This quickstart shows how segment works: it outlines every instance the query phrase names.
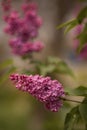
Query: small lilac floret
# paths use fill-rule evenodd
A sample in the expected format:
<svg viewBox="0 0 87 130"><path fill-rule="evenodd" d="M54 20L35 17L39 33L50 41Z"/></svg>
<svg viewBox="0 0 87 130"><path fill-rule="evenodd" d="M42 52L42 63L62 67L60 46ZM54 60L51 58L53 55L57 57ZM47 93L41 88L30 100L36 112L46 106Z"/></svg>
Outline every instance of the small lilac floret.
<svg viewBox="0 0 87 130"><path fill-rule="evenodd" d="M44 47L44 44L43 43L38 41L34 43L32 42L27 42L29 43L24 42L20 39L13 38L15 39L11 39L9 42L10 47L12 48L12 52L17 55L23 56L29 54L33 52L37 52L41 51Z"/></svg>
<svg viewBox="0 0 87 130"><path fill-rule="evenodd" d="M4 12L7 12L11 10L11 0L2 0L1 4Z"/></svg>

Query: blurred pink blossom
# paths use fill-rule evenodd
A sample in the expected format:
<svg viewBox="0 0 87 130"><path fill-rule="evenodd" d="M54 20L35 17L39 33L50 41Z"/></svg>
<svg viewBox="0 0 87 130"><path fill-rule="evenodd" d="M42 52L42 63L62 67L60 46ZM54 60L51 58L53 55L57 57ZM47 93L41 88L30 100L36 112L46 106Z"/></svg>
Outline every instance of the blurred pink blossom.
<svg viewBox="0 0 87 130"><path fill-rule="evenodd" d="M43 49L44 46L43 46L42 42L34 41L32 40L38 36L38 31L42 24L42 20L40 16L37 15L37 7L36 3L32 3L31 1L31 3L27 2L28 3L23 3L22 6L23 15L21 17L21 15L18 11L14 10L11 10L9 13L9 14L4 15L4 20L7 24L5 28L4 27L4 32L12 36L11 40L9 40L9 44L12 49L12 52L21 56L22 54L22 56L27 54L31 52L38 52Z"/></svg>

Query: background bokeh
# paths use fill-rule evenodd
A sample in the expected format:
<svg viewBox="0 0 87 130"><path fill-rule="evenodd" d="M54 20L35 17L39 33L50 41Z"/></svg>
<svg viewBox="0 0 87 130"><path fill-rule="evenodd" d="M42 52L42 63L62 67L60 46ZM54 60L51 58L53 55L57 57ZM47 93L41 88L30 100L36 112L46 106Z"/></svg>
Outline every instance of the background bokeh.
<svg viewBox="0 0 87 130"><path fill-rule="evenodd" d="M75 73L76 77L76 79L72 79L71 77L64 75L57 75L59 79L63 84L63 86L67 86L71 88L76 87L82 84L86 85L86 81L87 73L86 69L87 63L86 61L78 60L74 55L74 53L72 47L73 42L70 33L66 35L65 36L63 32L64 30L63 29L59 30L56 29L57 25L73 17L72 13L76 5L83 6L78 2L75 1L77 0L62 0L64 1L58 0L31 0L37 3L39 8L39 12L38 12L41 16L43 20L43 25L39 31L39 35L37 39L40 39L45 44L45 48L39 55L39 53L34 55L39 59L44 60L49 56L55 56L61 58L68 63ZM63 125L65 116L67 112L69 112L71 104L66 103L63 107L58 113L54 113L50 112L44 108L43 104L40 103L34 99L28 94L20 92L10 83L9 78L6 79L6 80L3 80L4 82L0 84L0 130L63 130ZM8 37L5 33L4 35L3 29L5 24L2 19L3 13L0 6L0 64L4 61L9 58L12 58L14 62L14 65L19 68L19 71L26 66L28 67L26 62L23 62L20 57L16 56L15 55L11 53L10 46L9 48L8 43L9 35ZM13 6L15 7L19 10L20 5L22 2L22 0L13 0ZM4 76L7 70L5 69L0 69L0 77L4 77L4 79L7 78ZM84 130L83 126L78 126L79 127L75 129L77 130Z"/></svg>

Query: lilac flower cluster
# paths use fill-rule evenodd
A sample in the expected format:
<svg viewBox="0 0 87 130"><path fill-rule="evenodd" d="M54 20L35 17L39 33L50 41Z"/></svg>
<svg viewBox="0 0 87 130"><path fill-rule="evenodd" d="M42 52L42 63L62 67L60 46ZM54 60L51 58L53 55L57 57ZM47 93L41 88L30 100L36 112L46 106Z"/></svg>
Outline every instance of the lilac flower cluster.
<svg viewBox="0 0 87 130"><path fill-rule="evenodd" d="M65 95L64 90L61 84L62 83L60 83L56 80L51 80L51 78L49 77L45 77L37 75L29 75L31 76L26 75L12 74L10 77L11 81L13 81L14 85L15 84L17 89L27 92L37 99L45 105L45 107L51 111L56 112L60 109L63 104L61 98L59 97L64 97Z"/></svg>
<svg viewBox="0 0 87 130"><path fill-rule="evenodd" d="M4 30L5 32L6 33L12 36L12 38L9 42L9 44L12 49L13 53L23 56L23 55L30 54L32 52L37 52L42 50L44 46L42 43L43 42L38 41L34 41L32 40L38 36L38 30L42 24L42 19L37 14L37 5L34 3L23 3L22 6L22 10L23 14L22 15L18 12L15 10L11 9L11 11L10 8L9 4L7 4L8 5L4 4L3 3L4 9L4 10L7 9L7 11L8 13L9 9L10 11L9 13L4 16L4 20L7 24L7 25ZM7 1L9 0L5 0ZM8 8L5 8L7 7L8 7Z"/></svg>

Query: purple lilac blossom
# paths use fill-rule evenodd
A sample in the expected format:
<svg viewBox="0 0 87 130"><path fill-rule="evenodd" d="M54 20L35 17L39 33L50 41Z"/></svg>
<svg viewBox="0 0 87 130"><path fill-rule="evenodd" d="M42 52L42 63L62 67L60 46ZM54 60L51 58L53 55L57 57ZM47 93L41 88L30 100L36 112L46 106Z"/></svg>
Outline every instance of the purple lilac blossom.
<svg viewBox="0 0 87 130"><path fill-rule="evenodd" d="M23 3L22 6L23 15L22 15L18 12L15 10L11 10L8 15L7 13L4 17L4 20L7 24L5 28L4 27L4 32L10 35L11 35L12 38L9 40L9 44L12 50L12 52L16 54L21 56L29 54L32 52L38 52L42 50L44 46L42 42L36 41L34 41L32 40L38 36L38 31L42 24L42 20L40 16L37 15L37 6L36 4L31 2L32 3L26 2L28 3ZM10 0L6 0L8 1Z"/></svg>
<svg viewBox="0 0 87 130"><path fill-rule="evenodd" d="M78 25L75 27L73 35L74 35L74 48L77 49L80 43L80 41L75 37L78 36L83 30L84 26L81 24L79 25ZM79 56L80 58L87 59L87 44L85 44L85 45L81 50Z"/></svg>
<svg viewBox="0 0 87 130"><path fill-rule="evenodd" d="M65 95L64 90L62 85L59 81L55 80L53 80L49 77L45 77L38 75L25 75L13 74L10 76L10 80L14 82L13 83L16 85L16 88L25 92L27 92L37 99L44 104L47 109L54 112L60 111L58 110L62 107L63 103L61 99L60 98L60 97L64 97Z"/></svg>
<svg viewBox="0 0 87 130"><path fill-rule="evenodd" d="M18 55L22 56L29 53L34 52L38 52L42 50L44 46L41 41L40 43L39 41L34 43L35 42L31 43L33 42L23 43L22 42L22 41L18 39L13 39L11 40L10 40L9 44L12 49L13 53Z"/></svg>
<svg viewBox="0 0 87 130"><path fill-rule="evenodd" d="M1 4L4 12L10 11L11 7L11 0L2 0Z"/></svg>
<svg viewBox="0 0 87 130"><path fill-rule="evenodd" d="M83 27L80 23L80 25L78 25L74 28L73 32L74 42L74 48L76 49L78 47L79 43L79 40L75 37L78 36L82 31Z"/></svg>
<svg viewBox="0 0 87 130"><path fill-rule="evenodd" d="M73 41L73 46L76 51L80 43L80 40L77 38L78 34L79 36L82 31L83 31L84 27L84 24L82 23L78 25L73 29L72 33ZM78 56L79 59L87 59L87 43L86 43L81 50ZM81 5L78 4L78 6L77 4L73 12L73 16L76 17L77 17L78 13L81 8ZM85 18L84 23L85 21L86 20L87 21Z"/></svg>

